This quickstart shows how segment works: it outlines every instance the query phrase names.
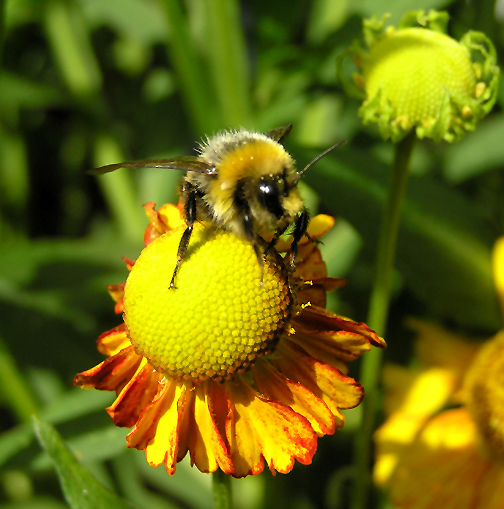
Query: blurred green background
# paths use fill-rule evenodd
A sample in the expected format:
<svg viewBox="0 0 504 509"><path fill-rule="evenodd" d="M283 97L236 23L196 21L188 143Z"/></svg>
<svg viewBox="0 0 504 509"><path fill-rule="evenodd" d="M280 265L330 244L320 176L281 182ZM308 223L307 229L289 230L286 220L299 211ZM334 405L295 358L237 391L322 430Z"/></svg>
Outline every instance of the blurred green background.
<svg viewBox="0 0 504 509"><path fill-rule="evenodd" d="M104 285L124 281L127 272L120 256L136 259L141 249L146 219L141 205L149 200L159 204L176 201L180 173L160 170L120 171L97 178L85 174L87 169L124 160L190 155L202 136L241 126L262 131L290 123L295 125L286 145L301 167L334 142L346 138L347 144L317 164L305 177L302 190L312 213L323 212L337 217L336 225L322 247L331 276L348 278L349 284L330 300L332 308L357 320L365 320L381 209L386 193L393 147L380 139L376 128L363 128L357 114L360 103L345 96L336 79L336 58L361 32L362 18L389 12L396 23L408 9L443 9L451 13L450 34L457 39L470 29L482 31L493 40L499 55L504 55L504 5L502 1L256 0L1 0L3 60L0 81L0 507L41 508L66 507L54 467L35 439L30 417L33 412L56 427L82 463L104 485L140 507L211 507L210 477L182 463L173 478L145 464L144 453L125 449L126 430L115 428L103 409L113 400L113 394L73 389L73 376L103 360L94 347L98 334L120 323ZM456 145L421 142L414 156L400 236L386 359L410 362L411 334L404 326L404 318L412 315L434 319L457 330L485 338L501 326L491 275L490 254L494 240L504 233L504 118L502 85L495 109L476 129ZM277 508L345 507L347 498L346 470L351 463L351 434L356 428L359 410L348 412L345 429L320 440L312 466L296 465L290 475L273 477L268 473L233 483L237 508ZM70 457L59 465L61 476L82 472ZM38 427L42 442L60 445L57 436ZM375 496L375 506L387 506L387 500Z"/></svg>

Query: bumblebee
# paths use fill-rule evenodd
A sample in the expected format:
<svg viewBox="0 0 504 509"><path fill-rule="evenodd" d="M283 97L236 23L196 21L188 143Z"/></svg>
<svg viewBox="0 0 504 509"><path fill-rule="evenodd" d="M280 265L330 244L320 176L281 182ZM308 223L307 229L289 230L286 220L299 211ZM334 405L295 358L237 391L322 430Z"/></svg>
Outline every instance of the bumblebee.
<svg viewBox="0 0 504 509"><path fill-rule="evenodd" d="M122 168L144 168L151 167L186 171L186 175L180 189L181 200L183 204L186 227L178 247L177 260L169 288L175 288L176 275L186 255L194 223L198 220L206 220L250 242L253 246L261 271L261 283L264 271L263 260L259 242L260 235L268 231L274 232L273 238L264 250L264 254L273 249L281 235L293 224L290 268L294 267L299 242L307 232L309 215L297 188L298 182L305 171L321 158L344 142L331 147L317 157L300 172L296 172L294 160L283 147L282 142L293 126L289 125L263 133L245 130L225 131L207 139L199 145L198 155L171 159L149 160L111 164L95 169L92 173L103 174Z"/></svg>

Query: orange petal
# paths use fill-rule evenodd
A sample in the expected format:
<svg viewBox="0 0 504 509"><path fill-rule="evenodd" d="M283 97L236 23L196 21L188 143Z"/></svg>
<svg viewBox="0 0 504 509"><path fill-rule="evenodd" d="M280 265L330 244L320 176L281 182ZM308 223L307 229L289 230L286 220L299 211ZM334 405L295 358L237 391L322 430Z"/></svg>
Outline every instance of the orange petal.
<svg viewBox="0 0 504 509"><path fill-rule="evenodd" d="M166 225L167 231L175 229L185 224L182 212L182 206L180 203L176 205L170 204L165 204L160 207L158 214L164 225Z"/></svg>
<svg viewBox="0 0 504 509"><path fill-rule="evenodd" d="M152 402L156 395L159 387L160 375L149 365L145 359L143 359L137 371L131 379L122 390L112 405L106 409L109 414L113 419L116 426L131 427L136 423L142 411Z"/></svg>
<svg viewBox="0 0 504 509"><path fill-rule="evenodd" d="M311 280L305 284L297 291L297 295L298 301L300 305L308 304L315 305L321 307L325 307L327 303L327 294L323 286L312 284Z"/></svg>
<svg viewBox="0 0 504 509"><path fill-rule="evenodd" d="M189 448L191 456L191 462L202 472L213 472L219 468L228 475L233 475L233 467L226 442L220 432L214 418L212 399L219 398L227 398L225 390L212 381L208 381L195 387L194 402L194 418L191 424L192 428L189 435ZM210 389L212 396L209 394Z"/></svg>
<svg viewBox="0 0 504 509"><path fill-rule="evenodd" d="M327 277L327 267L322 258L320 251L315 243L311 242L303 245L300 245L296 259L296 265L294 273L294 276L306 280L312 280L321 279Z"/></svg>
<svg viewBox="0 0 504 509"><path fill-rule="evenodd" d="M319 437L327 434L333 434L335 430L335 420L333 415L323 400L301 384L289 380L276 371L269 363L260 357L254 366L254 379L262 394L271 400L282 403L307 418L310 424Z"/></svg>
<svg viewBox="0 0 504 509"><path fill-rule="evenodd" d="M318 214L310 220L308 227L308 234L313 238L319 238L323 236L334 226L335 220L332 216L327 215L323 214Z"/></svg>
<svg viewBox="0 0 504 509"><path fill-rule="evenodd" d="M185 224L182 212L182 207L180 203L176 206L171 204L166 204L160 207L158 211L155 210L155 205L152 201L143 206L150 222L145 231L144 236L144 242L146 246L161 235L169 231L179 227Z"/></svg>
<svg viewBox="0 0 504 509"><path fill-rule="evenodd" d="M377 346L384 346L385 342L363 323L358 323L335 314L317 306L305 306L292 322L293 326L297 332L288 339L297 343L314 357L328 363L333 364L337 359L349 362L358 358L365 352L370 350L370 344Z"/></svg>
<svg viewBox="0 0 504 509"><path fill-rule="evenodd" d="M118 353L123 349L131 346L131 343L127 335L124 323L102 334L97 341L97 349L101 354L112 356Z"/></svg>
<svg viewBox="0 0 504 509"><path fill-rule="evenodd" d="M346 409L353 408L359 404L363 397L364 393L362 386L353 379L345 375L339 370L327 364L318 361L305 353L294 344L288 341L282 341L277 348L277 354L273 362L278 371L291 380L297 382L306 387L324 401L336 418L336 427L341 427L345 421L339 409Z"/></svg>
<svg viewBox="0 0 504 509"><path fill-rule="evenodd" d="M128 258L124 256L121 256L122 259L125 263L128 270L131 271L131 270L135 263L135 261Z"/></svg>
<svg viewBox="0 0 504 509"><path fill-rule="evenodd" d="M133 376L141 361L141 358L134 351L132 346L122 350L117 354L107 359L98 365L91 369L76 375L72 384L85 388L94 388L100 390L106 390L119 392Z"/></svg>
<svg viewBox="0 0 504 509"><path fill-rule="evenodd" d="M124 295L124 289L125 283L120 283L122 284L110 284L105 287L112 298L116 303L120 303L123 299Z"/></svg>
<svg viewBox="0 0 504 509"><path fill-rule="evenodd" d="M295 412L284 404L269 401L261 397L242 381L237 378L235 383L227 385L229 392L231 404L231 411L227 424L226 429L235 471L233 476L238 477L260 473L264 468L263 458L266 460L272 473L278 472L287 473L292 469L295 459L304 464L310 464L316 449L316 441L317 437L307 419Z"/></svg>
<svg viewBox="0 0 504 509"><path fill-rule="evenodd" d="M149 221L153 223L154 222L158 220L158 217L157 212L155 209L155 203L153 202L148 202L143 205L143 207L146 215Z"/></svg>
<svg viewBox="0 0 504 509"><path fill-rule="evenodd" d="M186 384L172 382L168 382L161 391L159 396L143 411L134 429L127 437L128 447L145 450L148 463L155 467L165 462L167 472L171 475L175 473L178 454L179 428L182 417L186 409L190 393Z"/></svg>
<svg viewBox="0 0 504 509"><path fill-rule="evenodd" d="M301 304L310 304L318 307L325 308L326 304L326 293L343 286L346 284L347 280L327 277L308 280L298 288L297 293L298 302Z"/></svg>

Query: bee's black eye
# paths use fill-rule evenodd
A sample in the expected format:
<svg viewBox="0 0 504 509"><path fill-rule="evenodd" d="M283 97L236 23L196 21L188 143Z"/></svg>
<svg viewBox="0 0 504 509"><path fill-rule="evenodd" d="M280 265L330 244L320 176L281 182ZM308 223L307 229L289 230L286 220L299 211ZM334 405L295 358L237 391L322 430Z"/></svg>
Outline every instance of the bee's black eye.
<svg viewBox="0 0 504 509"><path fill-rule="evenodd" d="M263 177L259 182L257 189L257 196L259 203L278 219L279 219L285 214L281 203L281 193L279 189L277 181L272 177Z"/></svg>

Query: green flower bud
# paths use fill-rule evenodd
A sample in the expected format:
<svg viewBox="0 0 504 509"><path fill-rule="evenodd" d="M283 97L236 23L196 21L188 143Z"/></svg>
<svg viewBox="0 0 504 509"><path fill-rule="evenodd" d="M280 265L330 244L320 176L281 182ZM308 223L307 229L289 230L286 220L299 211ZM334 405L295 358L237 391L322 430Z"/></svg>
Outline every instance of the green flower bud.
<svg viewBox="0 0 504 509"><path fill-rule="evenodd" d="M414 128L419 138L429 137L436 141L445 140L449 142L458 141L466 132L474 129L478 121L490 111L496 99L499 73L494 46L486 36L479 32L470 31L458 42L445 34L448 17L447 13L417 11L407 14L397 28L392 26L384 26L388 15L380 19L376 17L364 21L364 44L356 41L350 50L359 72L354 76L355 83L363 92L364 101L359 112L365 124L378 123L382 137L397 142Z"/></svg>

